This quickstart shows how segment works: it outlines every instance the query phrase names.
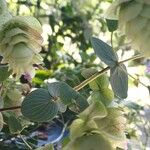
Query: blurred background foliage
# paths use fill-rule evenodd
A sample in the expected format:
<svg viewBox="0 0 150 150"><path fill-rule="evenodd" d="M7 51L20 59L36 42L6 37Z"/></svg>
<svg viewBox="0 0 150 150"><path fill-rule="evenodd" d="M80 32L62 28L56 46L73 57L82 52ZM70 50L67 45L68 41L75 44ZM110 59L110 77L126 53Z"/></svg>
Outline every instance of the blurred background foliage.
<svg viewBox="0 0 150 150"><path fill-rule="evenodd" d="M98 66L96 62L96 58L94 52L91 48L90 39L91 35L99 36L101 34L102 37L104 37L107 30L106 22L103 18L103 11L108 7L110 0L101 2L101 0L92 0L94 1L86 0L54 0L48 1L50 0L8 0L8 5L11 12L15 15L32 15L36 17L41 23L43 27L43 36L44 40L42 49L41 53L44 59L44 67L48 69L47 71L42 70L38 71L36 76L33 80L34 83L40 85L45 78L53 77L63 80L71 80L73 85L80 83L77 78L82 68L87 67ZM75 78L76 80L72 79Z"/></svg>
<svg viewBox="0 0 150 150"><path fill-rule="evenodd" d="M93 49L91 48L90 37L94 36L98 37L109 44L111 44L111 34L108 30L106 22L104 18L104 13L112 1L113 0L6 0L10 11L14 15L28 15L36 17L40 21L42 25L43 31L42 35L44 40L42 49L41 54L44 60L43 67L46 69L41 69L37 66L36 76L32 79L32 85L36 87L42 87L47 82L51 82L57 80L61 80L66 82L73 87L79 84L79 83L85 79L81 75L81 71L85 68L94 67L98 70L105 67L95 55ZM133 139L128 142L130 149L141 149L149 144L149 128L150 130L149 121L149 107L150 103L149 99L150 71L150 61L145 59L139 59L134 61L125 63L128 68L128 71L131 76L129 80L129 86L128 98L124 102L120 102L125 108L125 113L128 120L127 131L127 135L128 139ZM118 54L121 59L125 59L133 56L138 52L134 52L130 46L130 42L126 39L124 35L117 31L113 35L113 45ZM80 91L84 94L88 98L90 89L87 87ZM21 82L27 82L22 80L21 80Z"/></svg>

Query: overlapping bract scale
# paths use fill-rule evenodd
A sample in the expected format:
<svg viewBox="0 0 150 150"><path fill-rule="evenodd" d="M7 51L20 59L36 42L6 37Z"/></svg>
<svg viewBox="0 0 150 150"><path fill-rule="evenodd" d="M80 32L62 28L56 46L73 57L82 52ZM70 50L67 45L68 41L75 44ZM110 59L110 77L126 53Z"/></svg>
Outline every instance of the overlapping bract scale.
<svg viewBox="0 0 150 150"><path fill-rule="evenodd" d="M9 65L9 69L13 71L13 74L16 74L17 78L21 76L21 74L27 73L31 75L31 77L34 73L33 63L34 64L38 64L42 63L42 59L39 53L41 50L42 40L43 42L41 35L42 31L41 26L39 22L36 18L29 16L16 16L11 19L4 24L0 30L0 53L3 57L2 63L8 63Z"/></svg>
<svg viewBox="0 0 150 150"><path fill-rule="evenodd" d="M148 0L117 0L111 5L106 14L106 18L110 19L110 18L119 20L119 28L121 32L121 33L126 34L127 38L131 40L131 43L134 49L140 51L138 52L142 52L145 56L150 56L150 14L150 1Z"/></svg>

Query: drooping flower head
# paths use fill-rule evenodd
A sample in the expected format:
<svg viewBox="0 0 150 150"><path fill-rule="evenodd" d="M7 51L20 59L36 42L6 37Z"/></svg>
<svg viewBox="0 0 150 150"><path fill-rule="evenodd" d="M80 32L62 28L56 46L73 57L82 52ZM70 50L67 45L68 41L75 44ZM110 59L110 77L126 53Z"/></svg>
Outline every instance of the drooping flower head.
<svg viewBox="0 0 150 150"><path fill-rule="evenodd" d="M119 21L119 28L121 32L127 36L127 38L131 40L132 45L134 49L141 51L144 55L149 56L150 56L150 0L118 0L114 1L108 10L106 14L106 18L111 19L118 19Z"/></svg>
<svg viewBox="0 0 150 150"><path fill-rule="evenodd" d="M41 26L39 22L36 18L29 16L17 16L12 18L4 24L3 25L0 30L0 53L3 57L2 63L8 63L9 67L17 77L19 77L24 73L35 74L33 73L34 71L33 64L38 64L42 63L42 59L39 53L41 50L42 39L41 35L42 31Z"/></svg>

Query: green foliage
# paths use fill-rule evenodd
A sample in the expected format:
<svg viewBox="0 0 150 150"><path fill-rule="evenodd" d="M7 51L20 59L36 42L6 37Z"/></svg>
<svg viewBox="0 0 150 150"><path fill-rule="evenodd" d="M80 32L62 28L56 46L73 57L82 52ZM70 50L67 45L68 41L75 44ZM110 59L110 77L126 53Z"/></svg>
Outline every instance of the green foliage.
<svg viewBox="0 0 150 150"><path fill-rule="evenodd" d="M59 97L63 104L68 105L74 104L78 107L80 111L84 110L88 105L88 104L85 98L81 95L68 85L66 83L62 82L53 82L55 83L48 84L48 90L51 96L52 94L52 97Z"/></svg>
<svg viewBox="0 0 150 150"><path fill-rule="evenodd" d="M21 109L23 115L33 121L40 122L47 121L52 119L57 115L58 111L59 110L58 105L54 98L49 94L48 90L44 89L40 88L42 89L38 89L32 92L27 96L25 98L22 104Z"/></svg>
<svg viewBox="0 0 150 150"><path fill-rule="evenodd" d="M6 65L0 65L0 82L4 81L5 80L10 76L11 72L11 71L8 70L8 66Z"/></svg>
<svg viewBox="0 0 150 150"><path fill-rule="evenodd" d="M124 131L126 122L122 109L122 105L126 106L134 112L124 115L129 118L131 117L130 122L134 121L133 116L144 108L134 103L128 104L118 101L127 97L128 87L128 75L125 65L122 63L131 59L120 62L118 56L126 54L125 49L130 49L124 43L124 38L120 38L117 34L105 33L108 27L109 32L114 32L120 25L116 18L109 18L104 21L102 15L103 11L110 0L103 1L95 0L69 0L65 1L61 0L57 1L40 0L22 1L17 2L8 0L9 7L13 14L12 16L8 10L4 0L0 0L0 13L0 56L0 60L2 64L0 66L0 106L2 113L0 113L0 128L6 134L6 138L0 136L0 139L6 139L8 135L12 138L21 133L27 135L44 122L48 123L58 121L65 123L59 139L62 135L66 128L69 128L70 135L62 149L65 150L99 150L97 149L107 150L124 149L124 142L126 138ZM145 0L138 5L146 9L142 11L141 16L133 20L139 11L130 15L132 6L126 9L131 3L138 3L140 1L132 2L116 1L109 13L115 15L117 8L121 5L118 12L121 13L120 17L124 22L123 18L132 20L127 27L126 32L137 31L139 27L143 27L145 23L142 19L141 26L138 19L142 17L148 17L149 7L149 1ZM30 145L39 150L54 150L53 144L48 144L39 148L31 142ZM28 144L25 141L26 145L17 143L14 147L7 145L8 149L26 149ZM107 40L108 44L97 38L90 36L93 35ZM138 38L134 43L140 43L144 39ZM5 140L0 143L0 149L4 147ZM141 48L148 48L144 41ZM97 63L96 54L102 62ZM106 73L110 69L110 76L108 77ZM104 68L102 61L108 66ZM137 22L137 26L130 27ZM150 33L147 27L145 32ZM147 42L148 33L145 39ZM109 46L110 41L113 47ZM26 17L21 15L26 13ZM112 90L110 88L109 83L111 84ZM5 112L7 109L12 111ZM39 55L42 46L41 55ZM41 37L42 30L43 26L43 33ZM22 75L21 80L18 78ZM36 72L33 71L36 67ZM117 50L119 52L117 57ZM34 15L38 20L33 17Z"/></svg>
<svg viewBox="0 0 150 150"><path fill-rule="evenodd" d="M117 56L110 46L104 42L97 38L93 37L92 36L91 42L95 52L98 57L106 64L111 67L113 67L117 64L118 60L118 57Z"/></svg>
<svg viewBox="0 0 150 150"><path fill-rule="evenodd" d="M33 121L41 122L50 120L54 118L57 115L58 111L63 112L66 110L66 105L70 105L73 103L75 103L80 111L84 109L88 106L88 104L84 98L80 94L73 90L70 86L63 82L53 82L55 83L48 84L47 87L49 89L45 89L41 88L36 90L32 92L28 95L25 98L22 104L21 109L23 115Z"/></svg>
<svg viewBox="0 0 150 150"><path fill-rule="evenodd" d="M113 90L115 94L121 98L125 98L127 97L128 85L128 77L125 65L121 64L123 65L116 66L115 68L111 68L110 73L110 82Z"/></svg>
<svg viewBox="0 0 150 150"><path fill-rule="evenodd" d="M33 77L32 81L34 84L39 86L43 84L44 82L44 80L49 79L53 73L53 72L54 71L50 70L38 69L40 70L36 70L36 74L34 78Z"/></svg>
<svg viewBox="0 0 150 150"><path fill-rule="evenodd" d="M68 105L72 103L73 99L76 99L77 96L77 92L73 90L70 86L63 82L53 82L55 83L48 84L48 89L50 94L54 97L60 97L60 98L64 104Z"/></svg>
<svg viewBox="0 0 150 150"><path fill-rule="evenodd" d="M92 38L92 40L91 40L93 44L92 44L96 54L97 54L99 58L107 64L110 68L110 82L113 90L115 94L121 98L125 98L127 97L128 85L128 77L125 65L121 64L122 65L118 64L118 58L117 56L110 46L100 40L96 38Z"/></svg>
<svg viewBox="0 0 150 150"><path fill-rule="evenodd" d="M19 134L22 130L22 126L19 120L20 119L18 119L14 116L10 116L8 119L9 127L10 133L13 134Z"/></svg>

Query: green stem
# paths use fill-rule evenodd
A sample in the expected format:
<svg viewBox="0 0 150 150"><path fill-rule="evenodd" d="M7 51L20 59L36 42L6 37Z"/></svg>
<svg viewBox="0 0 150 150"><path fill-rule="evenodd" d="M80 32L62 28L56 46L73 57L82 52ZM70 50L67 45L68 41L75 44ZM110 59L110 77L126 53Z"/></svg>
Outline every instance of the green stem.
<svg viewBox="0 0 150 150"><path fill-rule="evenodd" d="M113 44L113 32L111 32L111 45L112 49L114 49Z"/></svg>
<svg viewBox="0 0 150 150"><path fill-rule="evenodd" d="M139 83L145 87L147 88L147 84L146 86L143 82L142 83L139 79L138 82ZM129 76L136 81L137 79L130 74L128 73Z"/></svg>

